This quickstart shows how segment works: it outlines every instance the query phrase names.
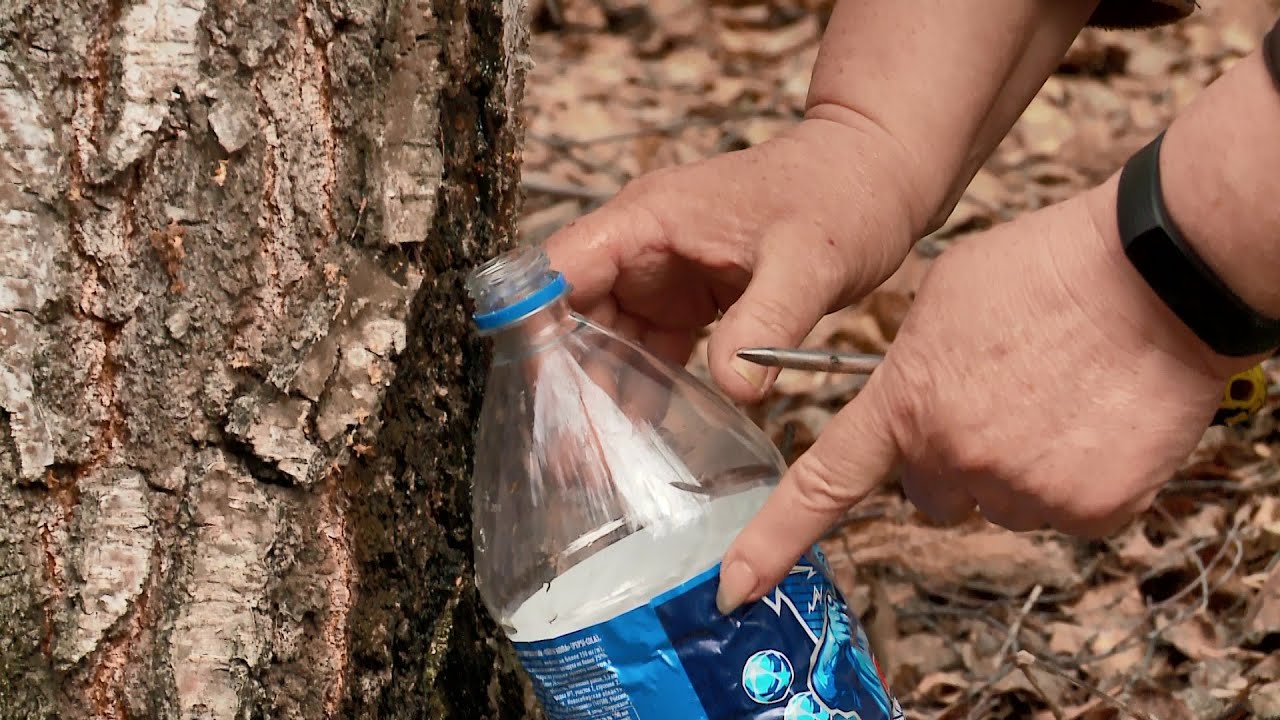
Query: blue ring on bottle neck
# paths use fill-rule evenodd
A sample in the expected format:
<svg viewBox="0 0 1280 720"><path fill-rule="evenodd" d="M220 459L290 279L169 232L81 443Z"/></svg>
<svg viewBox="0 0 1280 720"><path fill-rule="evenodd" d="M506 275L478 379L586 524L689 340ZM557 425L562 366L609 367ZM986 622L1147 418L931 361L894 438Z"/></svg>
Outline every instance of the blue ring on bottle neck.
<svg viewBox="0 0 1280 720"><path fill-rule="evenodd" d="M484 331L493 330L520 320L548 305L558 299L568 291L568 285L562 273L556 273L547 284L510 305L488 313L474 315L474 321L478 329Z"/></svg>

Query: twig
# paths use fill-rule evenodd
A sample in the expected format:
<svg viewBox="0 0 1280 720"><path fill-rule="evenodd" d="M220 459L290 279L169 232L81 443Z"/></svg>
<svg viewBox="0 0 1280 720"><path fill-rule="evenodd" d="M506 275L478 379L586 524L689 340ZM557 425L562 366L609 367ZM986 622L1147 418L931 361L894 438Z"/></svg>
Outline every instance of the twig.
<svg viewBox="0 0 1280 720"><path fill-rule="evenodd" d="M1030 654L1024 651L1020 651L1018 655L1017 666L1032 687L1045 701L1056 720L1066 720L1056 701L1048 695L1040 685L1031 672L1029 662L1023 662L1023 655L1030 657Z"/></svg>
<svg viewBox="0 0 1280 720"><path fill-rule="evenodd" d="M1193 478L1176 479L1165 485L1165 492L1172 493L1201 490L1214 490L1232 494L1246 494L1253 495L1262 490L1280 486L1280 467L1276 466L1272 460L1264 460L1236 468L1223 477L1207 479ZM1241 483L1239 476L1246 473L1252 475Z"/></svg>
<svg viewBox="0 0 1280 720"><path fill-rule="evenodd" d="M363 219L368 202L368 197L362 197L359 206L357 217L352 229L348 242L348 243L353 245Z"/></svg>
<svg viewBox="0 0 1280 720"><path fill-rule="evenodd" d="M1010 627L1005 640L995 657L997 665L1002 664L1007 653L1017 642L1016 638L1021 629L1024 620L1038 600L1043 590L1043 586L1037 583L1031 591Z"/></svg>
<svg viewBox="0 0 1280 720"><path fill-rule="evenodd" d="M1203 611L1209 607L1211 593L1209 585L1208 571L1196 552L1187 552L1188 556L1198 570L1197 576L1201 589L1201 601L1198 611Z"/></svg>
<svg viewBox="0 0 1280 720"><path fill-rule="evenodd" d="M1137 668L1129 671L1122 686L1125 693L1131 691L1141 677L1147 676L1152 663L1159 643L1159 639L1157 635L1153 634L1149 636L1143 659Z"/></svg>
<svg viewBox="0 0 1280 720"><path fill-rule="evenodd" d="M1015 663L1025 672L1034 666L1071 683L1097 697L1122 713L1139 720L1154 720L1151 716L1144 712L1131 707L1122 701L1107 694L1089 684L1072 677L1049 664L1036 662L1037 658L1030 652L1024 650L1018 652L1015 658ZM1046 701L1052 705L1052 701L1045 695ZM1055 710L1055 716L1061 719L1059 712ZM1031 676L1027 672L1027 678L1031 681Z"/></svg>
<svg viewBox="0 0 1280 720"><path fill-rule="evenodd" d="M575 152L573 148L566 148L563 157L577 164L589 172L609 176L620 186L633 178L619 167L591 158L589 148L578 148L587 152Z"/></svg>
<svg viewBox="0 0 1280 720"><path fill-rule="evenodd" d="M1001 673L993 677L991 681L986 685L970 710L966 715L964 720L976 720L987 717L991 708L995 704L995 699L986 692L987 688L993 685L1014 669L1012 665L1006 665Z"/></svg>
<svg viewBox="0 0 1280 720"><path fill-rule="evenodd" d="M525 191L592 201L602 201L610 199L616 191L611 189L591 188L569 183L559 182L543 176L534 175L523 178L521 184Z"/></svg>
<svg viewBox="0 0 1280 720"><path fill-rule="evenodd" d="M980 685L976 687L971 687L967 693L969 698L974 700L975 704L966 716L965 720L976 720L984 715L987 705L993 701L989 690L1016 668L1012 663L1005 663L997 668L995 672Z"/></svg>
<svg viewBox="0 0 1280 720"><path fill-rule="evenodd" d="M798 119L794 114L773 112L766 110L756 110L713 116L697 116L684 118L664 124L634 130L587 138L568 138L554 135L528 134L529 139L546 144L559 149L623 142L650 135L664 135L678 132L691 127L764 117L777 117L791 119Z"/></svg>
<svg viewBox="0 0 1280 720"><path fill-rule="evenodd" d="M699 117L691 117L661 125L587 138L568 138L556 135L529 134L529 139L546 144L558 149L566 149L593 145L623 142L650 135L663 135L677 132L690 127L721 122L725 118Z"/></svg>

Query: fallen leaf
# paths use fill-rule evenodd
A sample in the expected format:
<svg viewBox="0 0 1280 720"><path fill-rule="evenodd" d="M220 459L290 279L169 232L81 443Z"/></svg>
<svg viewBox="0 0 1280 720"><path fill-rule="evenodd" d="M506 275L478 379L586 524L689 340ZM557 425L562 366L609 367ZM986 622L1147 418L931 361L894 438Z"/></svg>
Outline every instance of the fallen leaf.
<svg viewBox="0 0 1280 720"><path fill-rule="evenodd" d="M692 46L677 49L668 54L659 65L664 83L672 88L705 89L710 87L715 83L719 68L707 48Z"/></svg>
<svg viewBox="0 0 1280 720"><path fill-rule="evenodd" d="M600 4L591 0L557 0L565 25L588 30L603 30L607 25L607 20Z"/></svg>
<svg viewBox="0 0 1280 720"><path fill-rule="evenodd" d="M1019 670L1015 670L1007 674L991 688L992 692L997 694L1018 692L1054 707L1060 707L1064 697L1072 687L1065 679L1053 673L1038 669L1034 664L1027 669L1036 682L1034 686L1025 673Z"/></svg>
<svg viewBox="0 0 1280 720"><path fill-rule="evenodd" d="M1231 683L1238 680L1245 682L1237 687L1242 688L1247 685L1247 680L1242 677L1243 669L1240 663L1232 659L1226 658L1209 658L1195 664L1191 671L1191 678L1196 685L1206 688L1212 693L1216 690L1230 687Z"/></svg>
<svg viewBox="0 0 1280 720"><path fill-rule="evenodd" d="M1140 78L1162 78L1166 76L1169 69L1178 58L1178 54L1165 46L1155 43L1140 43L1134 42L1132 46L1126 64L1126 70L1132 76Z"/></svg>
<svg viewBox="0 0 1280 720"><path fill-rule="evenodd" d="M1149 570L1160 570L1186 562L1184 551L1187 543L1186 539L1178 539L1159 547L1152 545L1145 531L1143 523L1134 523L1129 526L1111 543L1116 556L1131 566Z"/></svg>
<svg viewBox="0 0 1280 720"><path fill-rule="evenodd" d="M793 410L782 413L775 421L778 430L775 434L775 442L779 442L782 434L788 427L793 434L792 439L791 455L795 457L807 451L813 444L832 416L832 412L823 408L811 405L805 405Z"/></svg>
<svg viewBox="0 0 1280 720"><path fill-rule="evenodd" d="M759 145L773 138L785 130L795 125L794 121L789 119L769 117L758 117L747 120L743 125L739 134L751 145Z"/></svg>
<svg viewBox="0 0 1280 720"><path fill-rule="evenodd" d="M580 203L576 200L563 200L540 210L526 215L520 220L519 229L520 235L524 241L534 243L539 242L580 215L582 210Z"/></svg>
<svg viewBox="0 0 1280 720"><path fill-rule="evenodd" d="M1216 57L1222 50L1221 33L1216 31L1213 27L1201 24L1190 24L1184 31L1183 36L1188 44L1189 55L1200 57Z"/></svg>
<svg viewBox="0 0 1280 720"><path fill-rule="evenodd" d="M992 225L992 212L990 208L966 194L957 203L955 207L940 228L933 234L938 238L947 238L968 231L984 229Z"/></svg>
<svg viewBox="0 0 1280 720"><path fill-rule="evenodd" d="M1175 697L1186 706L1194 718L1218 718L1228 706L1227 702L1214 696L1208 687L1193 685L1184 688L1174 693Z"/></svg>
<svg viewBox="0 0 1280 720"><path fill-rule="evenodd" d="M1049 643L1049 650L1056 655L1071 656L1078 656L1084 649L1093 632L1085 627L1071 623L1059 622L1054 622L1049 625L1050 638Z"/></svg>
<svg viewBox="0 0 1280 720"><path fill-rule="evenodd" d="M851 349L858 352L881 353L887 352L889 341L884 335L876 318L859 309L853 309L839 314L826 343L833 349Z"/></svg>
<svg viewBox="0 0 1280 720"><path fill-rule="evenodd" d="M1267 682L1280 681L1280 653L1270 653L1249 670L1248 675L1251 678Z"/></svg>
<svg viewBox="0 0 1280 720"><path fill-rule="evenodd" d="M1261 499L1253 516L1250 520L1251 526L1257 529L1262 533L1280 538L1280 498L1269 494Z"/></svg>
<svg viewBox="0 0 1280 720"><path fill-rule="evenodd" d="M804 45L818 39L819 32L815 17L805 16L800 20L781 29L755 30L724 28L717 34L722 49L732 54L760 59L773 60L795 51Z"/></svg>
<svg viewBox="0 0 1280 720"><path fill-rule="evenodd" d="M1027 152L1036 157L1051 157L1056 155L1063 145L1074 134L1074 124L1069 116L1061 108L1039 96L1032 101L1016 124L1016 131L1022 139Z"/></svg>
<svg viewBox="0 0 1280 720"><path fill-rule="evenodd" d="M920 695L928 697L933 696L940 691L951 696L951 691L960 690L968 687L969 683L962 674L950 672L940 672L925 676L916 687L915 692Z"/></svg>
<svg viewBox="0 0 1280 720"><path fill-rule="evenodd" d="M1280 632L1280 563L1276 563L1270 570L1265 581L1258 591L1245 615L1247 619L1245 625L1247 634L1256 639L1260 639L1267 634Z"/></svg>
<svg viewBox="0 0 1280 720"><path fill-rule="evenodd" d="M917 633L898 638L894 645L894 660L893 667L894 683L906 687L916 687L926 676L937 675L955 668L961 662L961 658L947 638L927 633Z"/></svg>
<svg viewBox="0 0 1280 720"><path fill-rule="evenodd" d="M1249 694L1249 708L1258 718L1275 718L1280 717L1280 682L1273 682L1252 689Z"/></svg>
<svg viewBox="0 0 1280 720"><path fill-rule="evenodd" d="M1223 658L1226 654L1220 646L1221 642L1217 632L1212 623L1201 615L1196 615L1175 624L1166 625L1164 620L1157 623L1163 638L1175 646L1181 653L1194 660L1201 661L1212 658Z"/></svg>
<svg viewBox="0 0 1280 720"><path fill-rule="evenodd" d="M1212 504L1204 504L1192 515L1181 519L1180 526L1183 532L1183 538L1190 539L1214 539L1223 537L1227 522L1227 510L1220 505Z"/></svg>
<svg viewBox="0 0 1280 720"><path fill-rule="evenodd" d="M1167 691L1144 688L1130 693L1125 699L1126 705L1133 709L1146 714L1147 717L1159 720L1198 720L1189 707L1179 698L1169 695Z"/></svg>
<svg viewBox="0 0 1280 720"><path fill-rule="evenodd" d="M1119 580L1089 589L1076 603L1063 607L1076 623L1093 631L1087 647L1090 654L1107 656L1089 664L1103 678L1122 675L1138 665L1145 654L1145 647L1135 629L1140 629L1146 618L1146 608L1135 577L1128 576Z"/></svg>
<svg viewBox="0 0 1280 720"><path fill-rule="evenodd" d="M945 528L899 525L884 521L873 521L860 527L849 538L850 552L844 556L831 558L832 564L849 563L858 566L881 563L912 572L930 583L964 583L970 581L982 581L1001 588L1012 595L1021 595L1037 584L1049 587L1069 587L1079 581L1079 572L1068 546L1051 537L1032 534L1016 534L986 523L969 523L959 527Z"/></svg>
<svg viewBox="0 0 1280 720"><path fill-rule="evenodd" d="M1097 80L1085 79L1073 84L1072 89L1074 105L1072 109L1083 116L1100 118L1110 125L1119 125L1128 121L1128 104L1112 86Z"/></svg>
<svg viewBox="0 0 1280 720"><path fill-rule="evenodd" d="M912 305L912 299L902 292L889 290L883 290L872 293L865 302L867 311L875 320L882 336L890 343L895 339L897 334L909 312Z"/></svg>
<svg viewBox="0 0 1280 720"><path fill-rule="evenodd" d="M704 4L698 0L648 0L647 9L654 22L658 34L668 41L695 37L708 24L709 18Z"/></svg>
<svg viewBox="0 0 1280 720"><path fill-rule="evenodd" d="M1200 95L1204 88L1202 84L1193 78L1183 75L1177 75L1171 79L1172 107L1176 112L1180 112L1189 106Z"/></svg>
<svg viewBox="0 0 1280 720"><path fill-rule="evenodd" d="M1242 57L1249 54L1255 50L1259 43L1259 33L1239 23L1231 23L1222 30L1220 36L1222 41L1223 49Z"/></svg>

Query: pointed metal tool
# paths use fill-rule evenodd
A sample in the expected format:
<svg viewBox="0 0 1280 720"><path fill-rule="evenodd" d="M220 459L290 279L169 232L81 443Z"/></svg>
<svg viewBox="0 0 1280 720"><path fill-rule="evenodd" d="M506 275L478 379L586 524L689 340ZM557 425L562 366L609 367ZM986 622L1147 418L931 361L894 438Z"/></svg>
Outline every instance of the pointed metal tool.
<svg viewBox="0 0 1280 720"><path fill-rule="evenodd" d="M758 347L742 349L737 353L738 357L762 366L846 374L869 375L882 363L884 356L877 354L833 352L829 350ZM1237 374L1230 379L1211 425L1233 427L1245 425L1264 408L1269 396L1268 378L1263 366L1259 365Z"/></svg>
<svg viewBox="0 0 1280 720"><path fill-rule="evenodd" d="M821 371L837 373L869 375L883 362L883 355L862 353L844 353L822 350L759 347L738 350L738 357L762 366L791 369Z"/></svg>

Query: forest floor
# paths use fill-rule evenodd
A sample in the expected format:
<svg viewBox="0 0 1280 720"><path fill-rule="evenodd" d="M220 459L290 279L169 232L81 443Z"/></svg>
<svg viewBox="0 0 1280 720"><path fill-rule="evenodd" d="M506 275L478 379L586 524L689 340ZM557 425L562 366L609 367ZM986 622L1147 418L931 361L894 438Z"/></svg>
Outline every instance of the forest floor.
<svg viewBox="0 0 1280 720"><path fill-rule="evenodd" d="M1211 430L1150 511L1106 542L1084 542L1052 533L1012 534L977 520L960 527L933 527L890 485L859 506L825 544L840 581L862 618L908 717L1080 719L1280 717L1280 386L1280 364L1271 361L1272 397L1266 412L1243 431ZM759 143L796 120L802 110L828 0L541 0L536 16L524 176L528 197L521 225L523 239L536 241L603 201L629 179L648 171ZM1280 9L1280 0L1204 0L1197 15L1177 26L1140 32L1086 31L970 187L944 228L923 241L899 273L865 301L823 319L805 345L878 352L888 347L929 259L968 234L1065 198L1111 173L1226 67L1253 49ZM795 457L857 389L849 377L784 371L773 394L752 412Z"/></svg>

